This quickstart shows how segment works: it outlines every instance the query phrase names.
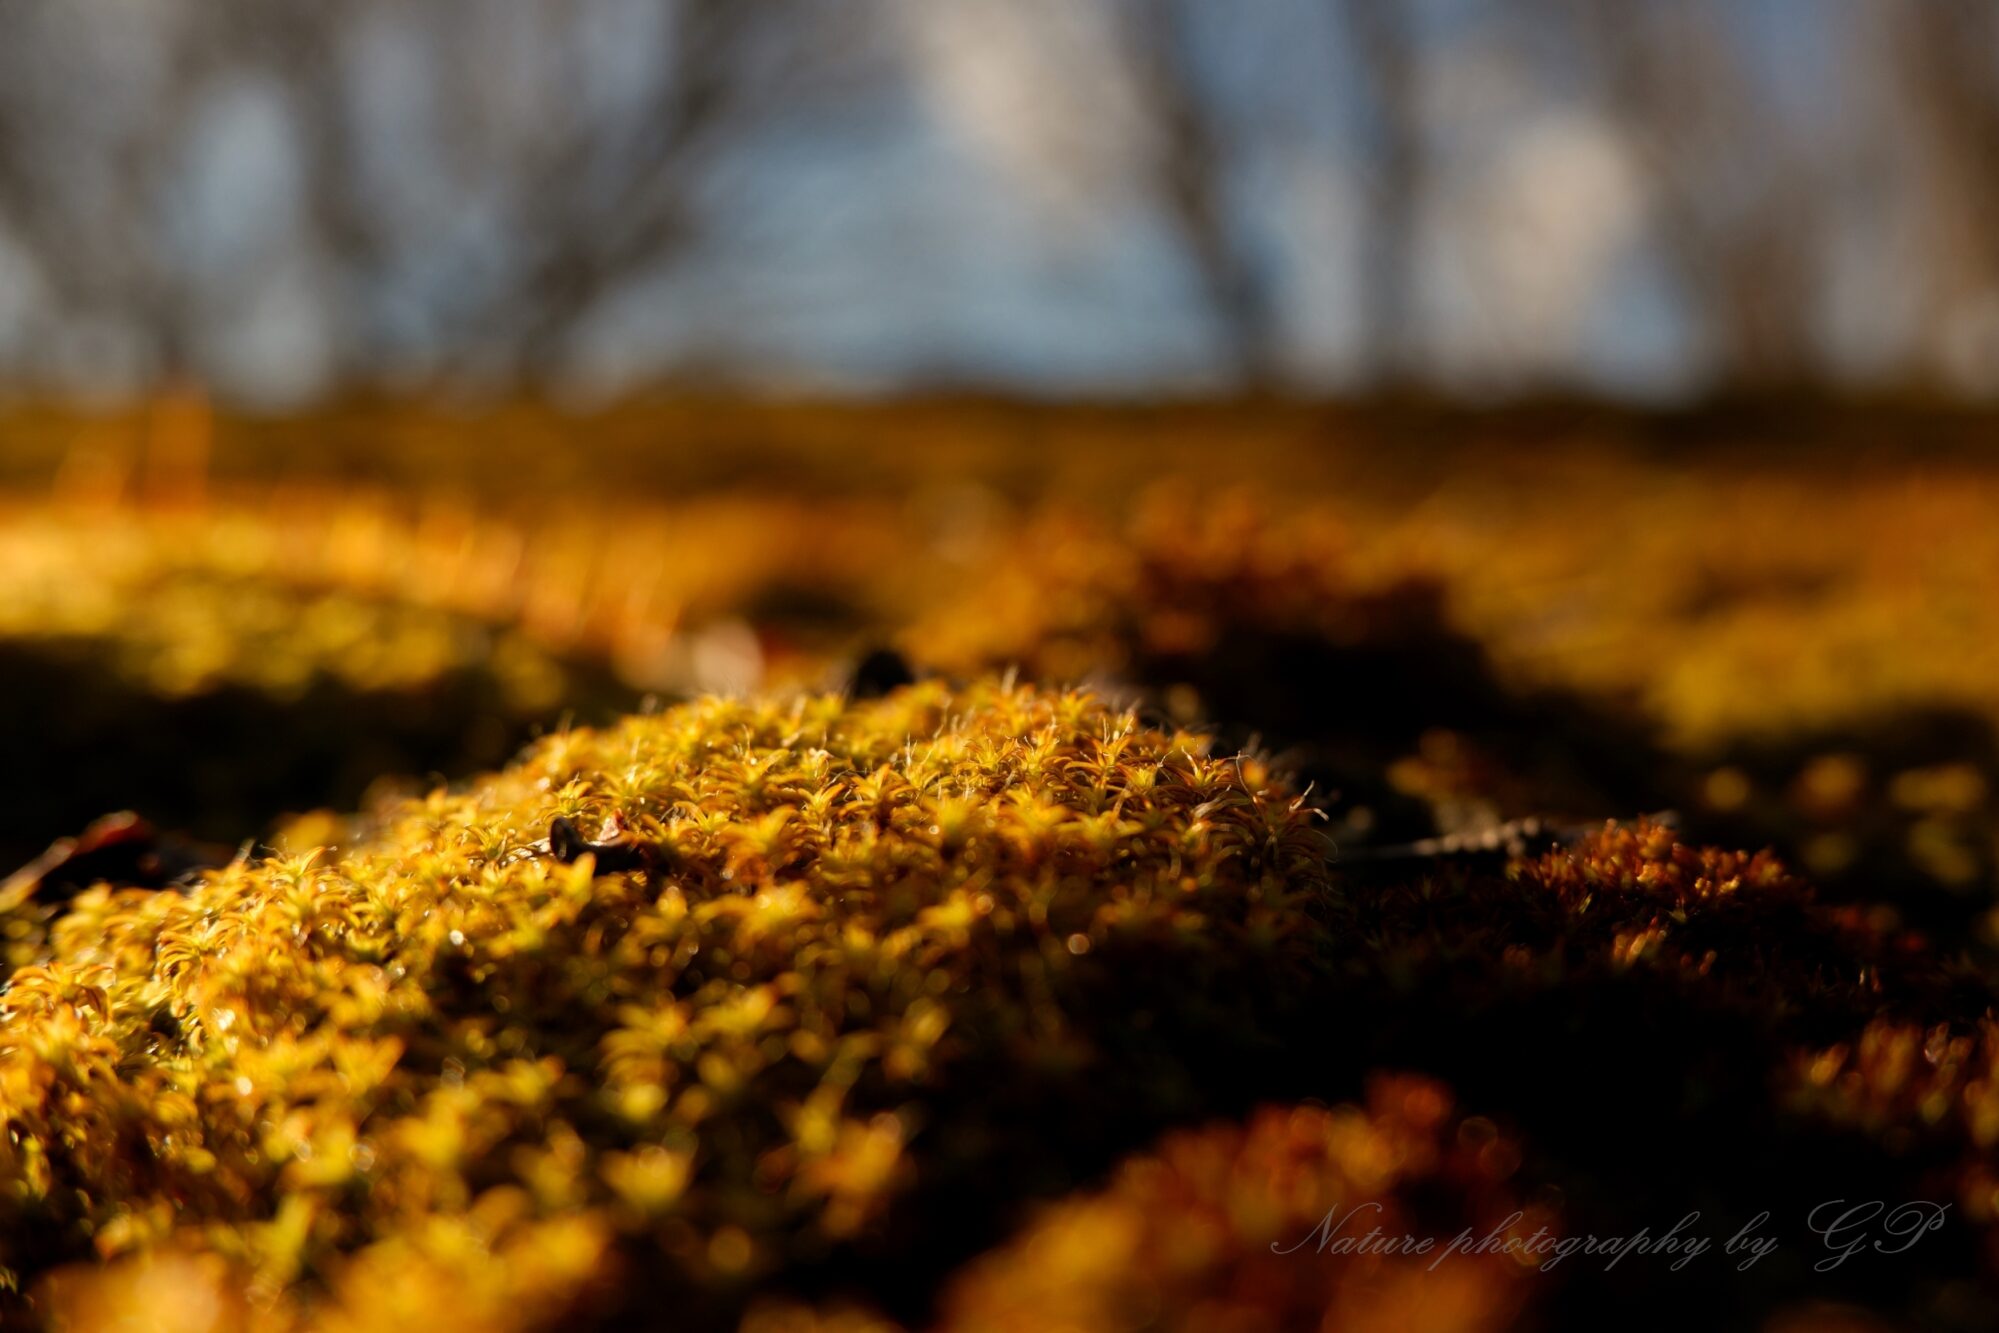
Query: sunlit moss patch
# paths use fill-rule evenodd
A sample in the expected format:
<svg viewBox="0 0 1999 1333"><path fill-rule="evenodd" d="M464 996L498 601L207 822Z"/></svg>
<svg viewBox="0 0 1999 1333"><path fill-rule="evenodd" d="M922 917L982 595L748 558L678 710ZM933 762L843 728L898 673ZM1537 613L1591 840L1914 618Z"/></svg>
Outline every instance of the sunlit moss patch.
<svg viewBox="0 0 1999 1333"><path fill-rule="evenodd" d="M95 889L78 896L0 999L0 1257L26 1288L63 1263L160 1254L211 1256L270 1318L337 1321L362 1291L404 1293L413 1322L466 1287L465 1308L523 1320L593 1300L615 1270L619 1303L676 1292L727 1307L748 1286L894 1229L911 1188L1032 1165L1061 1147L1010 1111L1023 1096L1075 1130L1184 1093L1169 1057L1116 1076L1122 1051L1160 1050L1152 1032L1212 1031L1230 1002L1208 984L1217 968L1282 984L1323 947L1326 847L1307 810L1252 762L1210 757L1199 738L1152 730L1087 695L925 684L878 701L702 702L601 730L553 735L493 780L396 806L351 847L217 870L186 894ZM558 818L607 848L648 848L637 869L600 876L594 851L566 864L548 838ZM492 1257L520 1251L550 1270L527 1305L492 1286ZM1126 967L1148 996L1185 1012L1126 1012L1106 1003Z"/></svg>

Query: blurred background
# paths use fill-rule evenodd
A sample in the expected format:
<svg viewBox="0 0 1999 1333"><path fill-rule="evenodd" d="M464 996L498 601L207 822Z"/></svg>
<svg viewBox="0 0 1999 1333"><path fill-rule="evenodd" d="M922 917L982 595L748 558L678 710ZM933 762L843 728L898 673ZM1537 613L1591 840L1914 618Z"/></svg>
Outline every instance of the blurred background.
<svg viewBox="0 0 1999 1333"><path fill-rule="evenodd" d="M0 380L11 392L116 399L165 384L200 384L247 408L297 408L349 391L544 389L574 403L674 383L843 393L975 388L1064 398L1416 388L1482 396L1561 390L1656 404L1733 391L1879 393L1991 399L1999 390L1999 13L1983 0L1277 0L1226 6L1182 0L422 0L157 0L17 0L0 11Z"/></svg>
<svg viewBox="0 0 1999 1333"><path fill-rule="evenodd" d="M894 644L917 670L1097 683L1276 755L1319 791L1343 845L1387 844L1535 813L1587 819L1674 808L1695 838L1780 849L1829 889L1999 944L1999 471L1999 5L1980 0L651 0L13 0L0 7L0 726L17 761L0 779L0 863L124 807L212 841L326 842L373 795L477 774L542 730L704 691L835 684L872 648Z"/></svg>

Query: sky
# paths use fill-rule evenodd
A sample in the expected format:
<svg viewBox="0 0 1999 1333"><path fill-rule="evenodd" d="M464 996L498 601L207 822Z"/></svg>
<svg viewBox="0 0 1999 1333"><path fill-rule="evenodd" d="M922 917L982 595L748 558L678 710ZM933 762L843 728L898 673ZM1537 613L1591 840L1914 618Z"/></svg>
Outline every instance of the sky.
<svg viewBox="0 0 1999 1333"><path fill-rule="evenodd" d="M691 186L702 223L690 242L621 282L536 371L583 398L689 378L853 392L968 386L1057 396L1195 393L1230 387L1227 332L1204 300L1198 273L1137 168L1158 146L1116 39L1114 5L1063 0L827 0L862 37L836 91L764 109L732 140L719 170ZM60 178L81 216L137 216L105 252L157 250L194 373L252 406L310 403L355 374L416 386L455 366L485 296L533 247L497 155L535 142L556 110L622 126L658 81L676 18L665 0L579 0L558 61L542 10L500 0L357 6L321 57L340 81L354 173L387 247L364 273L329 256L314 234L312 161L297 93L281 72L245 60L190 77L172 61L172 21L134 22L122 0L23 0L70 69L41 107ZM1716 367L1659 242L1656 177L1567 51L1493 0L1408 0L1424 50L1414 105L1429 176L1411 247L1418 366L1439 386L1476 393L1561 386L1651 401L1696 392ZM1372 361L1361 314L1370 247L1362 67L1325 0L1253 0L1241 7L1189 3L1195 75L1225 144L1222 208L1274 298L1283 381L1312 392L1357 388ZM1912 294L1908 259L1921 245L1877 93L1847 75L1866 28L1863 0L1747 0L1719 11L1781 129L1777 152L1816 171L1835 207L1813 235L1813 331L1828 365L1859 380L1891 371L1926 311ZM142 388L163 373L163 355L144 314L60 293L18 199L0 190L0 382L106 397ZM1999 391L1999 296L1958 306L1963 384ZM119 148L172 100L186 109L141 192L118 175ZM1769 163L1737 164L1752 186Z"/></svg>

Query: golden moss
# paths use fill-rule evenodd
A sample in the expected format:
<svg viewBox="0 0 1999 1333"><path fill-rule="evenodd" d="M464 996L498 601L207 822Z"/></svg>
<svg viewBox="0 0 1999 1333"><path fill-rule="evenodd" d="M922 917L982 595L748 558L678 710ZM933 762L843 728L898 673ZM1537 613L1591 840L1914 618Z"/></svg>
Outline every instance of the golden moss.
<svg viewBox="0 0 1999 1333"><path fill-rule="evenodd" d="M223 842L272 838L272 820L304 809L356 807L381 779L413 785L492 768L563 718L599 723L637 707L647 692L743 691L770 680L817 683L860 641L906 570L949 577L935 562L890 559L908 541L879 505L811 506L779 500L698 499L670 505L564 505L506 517L439 500L293 486L197 503L0 507L0 729L10 736L13 775L0 780L0 869L12 868L111 809L136 808L163 826Z"/></svg>
<svg viewBox="0 0 1999 1333"><path fill-rule="evenodd" d="M1301 438L1180 410L1133 425L1086 414L1038 425L1052 444L961 410L908 411L864 428L933 437L935 449L862 448L851 423L831 432L808 411L781 413L783 424L726 430L745 451L756 436L788 477L847 481L842 501L715 499L698 449L664 449L618 422L484 424L477 448L445 438L442 423L387 419L314 443L314 422L285 426L281 454L237 456L224 471L236 477L282 474L326 445L354 444L368 460L348 473L401 477L408 495L476 486L537 499L575 497L530 520L432 500L413 521L405 506L320 486L261 491L177 516L123 503L90 520L78 510L7 513L0 562L15 579L25 546L39 546L73 586L75 611L30 610L32 618L101 612L99 570L149 545L172 563L222 554L221 569L309 572L357 595L372 585L402 597L447 601L489 622L533 602L532 633L545 643L595 637L645 665L652 651L638 627L743 613L761 588L793 580L809 588L875 586L961 554L994 577L919 579L889 605L917 619L910 643L952 668L997 657L1047 663L1052 677L1112 669L1130 644L1185 648L1214 631L1207 609L1118 600L1156 589L1226 585L1250 595L1263 619L1338 619L1345 602L1416 572L1449 588L1453 617L1516 677L1641 698L1682 743L1702 752L1746 735L1790 734L1910 705L1962 706L1998 718L1987 581L1999 543L1988 522L1999 482L1977 461L1844 471L1809 463L1650 457L1611 449L1357 453L1352 441ZM9 442L24 457L60 441L15 427ZM921 503L887 504L858 497L905 493L920 480ZM1030 501L1026 525L1011 520L1003 492ZM954 453L955 437L974 424L982 447ZM640 479L653 462L671 478Z"/></svg>
<svg viewBox="0 0 1999 1333"><path fill-rule="evenodd" d="M1242 981L1325 999L1438 962L1493 991L1525 976L1536 988L1639 968L1717 987L1752 1017L1803 1007L1835 1018L1926 993L1932 979L1854 921L1821 912L1771 857L1684 847L1661 827L1619 828L1492 875L1426 877L1335 887L1311 813L1251 760L1208 758L1199 739L1152 730L1087 695L927 683L872 703L703 701L603 730L554 735L496 778L390 808L348 848L217 870L184 896L97 887L72 902L0 999L0 1178L9 1182L0 1240L23 1283L76 1258L209 1254L266 1307L324 1323L358 1290L408 1292L412 1324L462 1282L496 1290L470 1257L529 1249L558 1267L539 1285L548 1307L498 1298L495 1319L665 1287L730 1294L896 1228L904 1201L1043 1151L1011 1111L1026 1103L1078 1130L1132 1092L1171 1105L1174 1088L1105 1077L1120 1053L1169 1032L1257 1042L1224 1026ZM66 1302L97 1299L73 1273L52 1289Z"/></svg>
<svg viewBox="0 0 1999 1333"><path fill-rule="evenodd" d="M292 699L322 676L364 690L410 688L466 667L493 672L518 707L541 710L565 702L561 663L582 659L603 665L638 690L755 686L766 674L810 673L821 661L796 662L798 624L852 616L907 563L890 558L899 535L878 506L713 499L665 505L551 505L540 513L508 520L439 499L397 501L363 492L293 487L194 506L11 508L0 516L0 560L11 594L0 606L0 642L89 645L98 664L157 694L173 698L233 684ZM782 635L735 648L700 642L703 632L748 618ZM764 606L772 596L792 599L793 608Z"/></svg>
<svg viewBox="0 0 1999 1333"><path fill-rule="evenodd" d="M55 923L47 956L17 972L0 1003L1 1246L22 1283L66 1260L188 1250L222 1256L254 1292L312 1306L361 1284L426 1295L453 1290L463 1253L547 1252L549 1302L600 1277L597 1249L637 1246L650 1284L729 1290L874 1228L918 1175L950 1177L952 1153L979 1155L981 1136L1020 1140L1022 1125L955 1123L942 1148L925 1147L929 1104L951 1097L961 1118L1003 1103L963 1080L1008 1079L1079 1111L1094 1097L1096 1052L1154 1017L1101 1012L1119 958L1153 969L1197 1007L1211 959L1281 977L1317 942L1325 847L1306 810L1251 763L1207 758L1198 740L1149 730L1086 695L920 686L874 704L701 702L603 731L554 735L493 781L400 806L354 848L219 870L185 895L93 889ZM544 835L558 817L618 844L643 843L655 871L605 875L551 858Z"/></svg>
<svg viewBox="0 0 1999 1333"><path fill-rule="evenodd" d="M927 685L882 703L708 703L548 740L498 779L364 816L174 896L96 889L72 904L8 903L6 960L24 969L0 1003L0 1260L56 1319L87 1329L128 1308L209 1309L209 1327L554 1327L670 1302L697 1328L730 1325L754 1291L869 1289L907 1255L922 1293L963 1254L916 1243L1065 1189L1167 1126L1230 1111L1228 1074L1323 1058L1322 1086L1243 1090L1239 1097L1341 1095L1373 1063L1429 1063L1490 1105L1503 1076L1539 1070L1503 1109L1530 1119L1584 1078L1621 1127L1632 1087L1669 1123L1684 1092L1757 1120L1773 1068L1809 1117L1863 1128L1982 1217L1999 1214L1987 984L1876 911L1826 908L1772 857L1685 846L1660 829L1621 830L1508 867L1325 865L1309 812L1267 775L1077 695ZM0 644L86 653L150 699L230 690L293 701L304 680L395 694L481 673L510 717L571 699L580 669L666 692L813 676L863 638L894 628L917 661L965 673L1012 661L1045 678L1141 679L1161 686L1168 715L1217 719L1327 748L1381 728L1336 788L1431 810L1545 809L1569 793L1518 762L1589 737L1525 710L1506 719L1521 750L1486 744L1475 723L1549 685L1643 708L1671 744L1630 753L1698 825L1749 847L1779 837L1802 866L1876 902L1900 891L1905 867L1958 894L1989 877L1998 778L1979 719L1999 717L1990 652L1991 478L1934 475L1867 490L1782 471L1722 475L1628 460L1555 476L1469 458L1460 476L1270 499L1147 486L1124 519L1032 501L1024 515L976 486L908 502L669 499L512 515L309 489L262 502L10 513L0 531ZM1273 1133L1262 1123L1170 1141L1105 1193L1071 1199L1048 1229L1170 1212L1158 1188ZM1011 1250L959 1288L991 1312L1032 1277ZM876 1316L838 1302L754 1314L860 1330ZM1944 704L1941 740L1915 753L1893 709ZM1701 1168L1717 1175L1770 1141L1716 1138ZM1158 1283L1233 1282L1226 1265L1155 1273ZM1278 1024L1250 998L1296 992ZM219 749L206 735L169 753L196 763ZM1593 809L1655 809L1599 789ZM1847 732L1887 709L1885 732Z"/></svg>
<svg viewBox="0 0 1999 1333"><path fill-rule="evenodd" d="M1383 800L1430 806L1446 824L1510 814L1680 807L1708 839L1752 846L1770 841L1847 896L1922 889L1960 920L1970 891L1993 884L1999 779L1989 740L1999 722L1984 584L1996 550L1985 522L1994 482L1980 469L1937 470L1862 489L1786 466L1721 471L1615 455L1552 472L1469 454L1410 499L1412 464L1273 457L1267 440L1239 490L1188 483L1201 470L1182 457L1109 505L1052 490L1015 496L966 480L896 501L864 498L899 472L879 458L856 472L847 498L813 502L587 488L526 512L313 487L235 491L201 504L11 507L0 519L0 644L51 646L168 698L236 685L294 701L317 680L360 691L411 690L469 671L491 686L499 715L519 721L475 762L496 763L529 721L578 703L590 674L663 694L821 680L859 644L894 634L918 661L961 676L1012 663L1040 681L1133 678L1166 687L1169 708L1286 745L1337 746L1388 721L1400 747L1324 777L1363 810L1349 837L1379 829ZM1479 759L1471 788L1368 783L1428 731ZM1835 813L1814 785L1829 762L1866 761L1856 808ZM1599 716L1519 715L1522 701L1550 688L1574 693ZM461 756L389 750L376 767L467 772ZM37 825L42 843L102 810L79 810ZM1512 743L1482 755L1479 722L1498 718ZM1919 745L1907 713L1948 714ZM610 445L566 441L584 471ZM1673 743L1670 757L1638 745L1651 724ZM1630 734L1599 734L1628 707ZM318 799L351 802L353 782Z"/></svg>
<svg viewBox="0 0 1999 1333"><path fill-rule="evenodd" d="M1255 627L1350 643L1394 631L1397 620L1430 608L1410 605L1400 573L1368 569L1346 525L1319 511L1286 513L1242 491L1200 499L1179 486L1161 483L1144 489L1123 528L1059 506L1029 517L967 595L936 604L904 637L916 654L943 669L964 674L1013 665L1037 680L1143 676L1149 660L1198 660L1226 646L1227 636Z"/></svg>
<svg viewBox="0 0 1999 1333"><path fill-rule="evenodd" d="M1487 1120L1455 1113L1448 1092L1432 1081L1401 1076L1375 1079L1366 1106L1265 1108L1245 1124L1173 1133L1152 1152L1123 1163L1107 1188L1054 1205L1008 1245L971 1265L946 1294L939 1327L952 1333L1268 1328L1411 1329L1458 1333L1509 1328L1531 1295L1534 1269L1509 1253L1444 1253L1462 1231L1526 1241L1539 1228L1559 1236L1559 1219L1544 1205L1523 1206L1508 1185L1520 1151ZM1404 1252L1403 1237L1434 1240L1428 1254ZM1341 1250L1365 1241L1379 1229L1373 1250Z"/></svg>
<svg viewBox="0 0 1999 1333"><path fill-rule="evenodd" d="M1431 805L1446 824L1500 809L1516 814L1678 807L1705 838L1750 847L1774 841L1843 897L1914 898L1923 914L1961 925L1974 890L1989 900L1995 881L1999 634L1985 590L1999 547L1984 516L1999 493L1989 468L1911 470L1864 486L1795 467L1654 466L1612 454L1547 472L1475 455L1412 502L1387 462L1347 493L1303 487L1199 492L1169 479L1138 489L1126 521L1050 509L1005 534L966 594L932 605L903 636L912 653L961 672L1010 662L1043 679L1126 676L1164 687L1168 703L1258 732L1275 745L1338 749L1376 727L1401 746L1325 783L1370 806L1346 833L1365 838L1395 793L1369 792L1369 777L1416 749L1423 733L1495 759L1470 791L1392 784ZM1839 768L1859 778L1843 808L1826 800L1819 779Z"/></svg>

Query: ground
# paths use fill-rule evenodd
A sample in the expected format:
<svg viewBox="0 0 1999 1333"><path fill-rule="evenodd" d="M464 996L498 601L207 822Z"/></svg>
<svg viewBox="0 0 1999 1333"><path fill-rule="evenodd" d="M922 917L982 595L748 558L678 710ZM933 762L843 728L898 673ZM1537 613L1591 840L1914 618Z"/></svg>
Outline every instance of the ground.
<svg viewBox="0 0 1999 1333"><path fill-rule="evenodd" d="M0 516L0 707L10 741L0 851L33 869L7 883L0 1105L10 1129L0 1243L20 1319L95 1328L128 1308L187 1307L191 1328L649 1326L665 1308L696 1327L1310 1327L1591 1327L1637 1301L1661 1326L1731 1308L1740 1327L1833 1317L1980 1327L1992 1317L1999 1040L1990 1027L1999 855L1999 606L1990 598L1999 474L1963 420L1865 415L1905 449L1819 416L1664 422L1569 410L1493 415L1279 409L657 405L595 415L370 407L299 422L222 419L180 400L117 418L19 411L0 424L11 496ZM1577 1238L1663 1231L1694 1209L1718 1244L1769 1209L1783 1244L1758 1263L1471 1254L1434 1267L1391 1254L1274 1256L1335 1206L1370 1206L1407 1231ZM1819 1196L1950 1203L1945 1225L1905 1252L1816 1272ZM1533 816L1546 828L1488 853L1435 856L1421 842Z"/></svg>

